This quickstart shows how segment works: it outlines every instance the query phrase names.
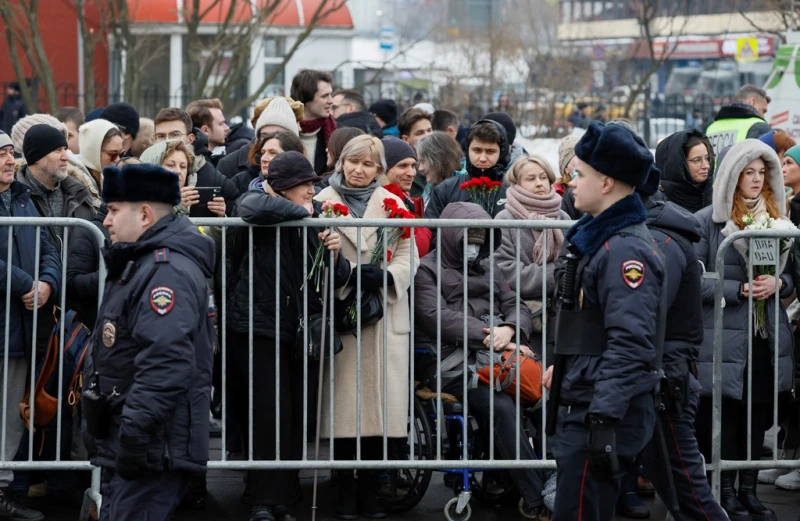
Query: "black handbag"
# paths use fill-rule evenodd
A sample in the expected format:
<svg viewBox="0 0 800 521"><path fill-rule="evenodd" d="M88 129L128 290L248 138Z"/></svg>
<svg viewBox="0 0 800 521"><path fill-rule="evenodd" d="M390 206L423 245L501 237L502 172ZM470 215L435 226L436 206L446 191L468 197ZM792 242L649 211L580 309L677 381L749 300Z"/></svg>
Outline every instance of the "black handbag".
<svg viewBox="0 0 800 521"><path fill-rule="evenodd" d="M357 292L354 290L343 300L335 304L334 323L337 332L342 333L354 333L357 329L358 324L357 317L351 310L356 308L357 302ZM361 326L362 330L375 324L383 318L383 305L382 300L377 292L363 291L361 298L361 307L360 311L361 319Z"/></svg>
<svg viewBox="0 0 800 521"><path fill-rule="evenodd" d="M308 333L306 339L304 331L304 321L301 319L297 332L295 347L295 358L301 361L307 352L309 361L319 361L322 347L322 338L321 338L323 323L322 314L318 313L309 316L307 320ZM335 333L331 335L330 329L331 319L329 315L324 327L328 328L326 331L326 354L330 353L331 343L333 341L333 354L337 354L343 350L343 345L341 340Z"/></svg>

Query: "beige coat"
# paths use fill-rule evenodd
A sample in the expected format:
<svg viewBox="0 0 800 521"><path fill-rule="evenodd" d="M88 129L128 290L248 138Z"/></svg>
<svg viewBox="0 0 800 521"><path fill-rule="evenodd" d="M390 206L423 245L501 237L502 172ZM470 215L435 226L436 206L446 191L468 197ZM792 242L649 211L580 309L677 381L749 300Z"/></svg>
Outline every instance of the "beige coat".
<svg viewBox="0 0 800 521"><path fill-rule="evenodd" d="M381 436L386 432L389 437L406 438L409 413L409 362L412 352L409 342L410 324L408 291L419 264L419 258L415 248L412 259L409 239L402 239L388 248L394 252L387 268L395 281L388 289L388 304L385 301L386 325L383 320L361 331L361 436ZM341 334L344 350L334 357L334 415L333 438L356 438L357 420L357 340L353 334ZM392 198L402 204L401 200L380 186L375 191L368 204L364 215L364 219L378 219L388 217L383 205L384 198ZM344 227L337 229L342 237L342 252L356 270L358 227ZM325 368L321 433L324 438L330 438L330 410L329 365L326 359ZM370 253L377 240L377 227L363 227L361 231L361 261L363 265L370 261ZM338 193L329 186L316 196L314 200L344 203ZM355 287L355 275L353 273L351 283L336 292L337 300L344 299ZM386 393L384 397L383 369L384 365L384 326L386 326ZM387 406L387 427L383 426L383 402L385 398ZM344 221L354 217L347 216L338 218Z"/></svg>

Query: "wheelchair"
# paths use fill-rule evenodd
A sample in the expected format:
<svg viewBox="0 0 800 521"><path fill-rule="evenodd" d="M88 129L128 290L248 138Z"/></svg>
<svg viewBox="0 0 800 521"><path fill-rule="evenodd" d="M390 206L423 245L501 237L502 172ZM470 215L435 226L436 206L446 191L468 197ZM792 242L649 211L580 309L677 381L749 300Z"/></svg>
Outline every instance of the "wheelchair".
<svg viewBox="0 0 800 521"><path fill-rule="evenodd" d="M515 505L521 510L522 499L516 488L509 472L505 470L484 470L476 467L465 469L405 469L388 471L388 478L377 484L378 494L389 512L406 512L417 506L428 490L434 472L445 472L445 484L451 477L451 486L455 495L444 507L445 518L449 521L468 521L473 513L470 503L473 496L484 506ZM442 454L445 459L455 460L463 458L464 442L467 447L467 456L470 461L489 459L490 450L487 433L490 422L464 415L462 404L450 395L442 393L443 425L445 432L440 434L447 440L447 444L442 439ZM409 420L409 438L390 447L390 458L397 460L429 461L435 460L440 433L436 430L437 396L425 388L417 388L415 393L413 423ZM539 405L522 410L522 420L526 426L526 432L541 432ZM463 433L466 424L467 440L463 440Z"/></svg>

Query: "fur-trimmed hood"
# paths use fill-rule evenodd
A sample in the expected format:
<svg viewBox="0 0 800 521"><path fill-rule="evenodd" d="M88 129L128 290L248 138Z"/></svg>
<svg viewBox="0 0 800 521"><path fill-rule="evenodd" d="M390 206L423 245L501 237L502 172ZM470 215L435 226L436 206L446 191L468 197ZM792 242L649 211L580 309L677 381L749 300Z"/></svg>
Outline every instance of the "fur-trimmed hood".
<svg viewBox="0 0 800 521"><path fill-rule="evenodd" d="M784 190L783 178L780 161L775 151L766 144L756 139L747 139L732 146L723 159L719 162L714 183L712 200L713 206L712 221L720 224L725 223L730 219L733 203L733 196L738 182L739 176L749 162L762 157L767 168L767 181L775 196L775 202L782 216L786 217L786 204Z"/></svg>
<svg viewBox="0 0 800 521"><path fill-rule="evenodd" d="M67 172L69 176L86 188L90 196L92 205L95 210L99 209L102 203L99 190L94 180L83 165L76 159L77 157L70 153ZM14 175L16 180L18 173L23 166L28 166L24 158L17 158L15 166Z"/></svg>

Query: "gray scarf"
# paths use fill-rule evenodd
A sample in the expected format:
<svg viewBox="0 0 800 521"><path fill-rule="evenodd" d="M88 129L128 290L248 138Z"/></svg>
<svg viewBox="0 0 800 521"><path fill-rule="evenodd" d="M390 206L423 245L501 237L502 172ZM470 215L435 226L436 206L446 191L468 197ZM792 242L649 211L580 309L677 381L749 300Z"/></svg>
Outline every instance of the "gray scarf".
<svg viewBox="0 0 800 521"><path fill-rule="evenodd" d="M378 186L377 179L370 183L367 187L359 188L355 188L347 186L342 173L337 171L331 177L329 181L330 185L341 197L355 218L363 218L368 203L375 190Z"/></svg>

